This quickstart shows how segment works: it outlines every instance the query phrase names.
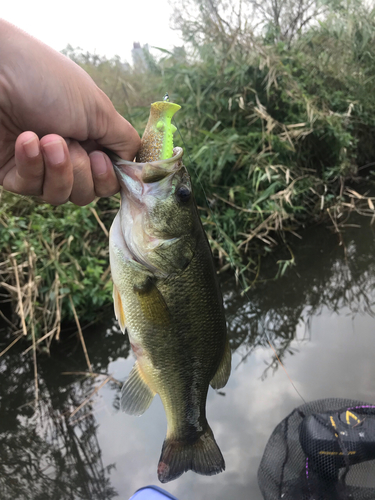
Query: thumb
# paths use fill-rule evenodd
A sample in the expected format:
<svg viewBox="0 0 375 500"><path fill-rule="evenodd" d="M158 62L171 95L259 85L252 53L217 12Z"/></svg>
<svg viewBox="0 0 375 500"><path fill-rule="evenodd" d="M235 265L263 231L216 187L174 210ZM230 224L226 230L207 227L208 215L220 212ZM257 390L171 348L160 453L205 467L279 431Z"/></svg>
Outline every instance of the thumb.
<svg viewBox="0 0 375 500"><path fill-rule="evenodd" d="M132 161L136 155L141 143L139 135L132 125L116 111L112 104L109 100L106 116L103 116L104 128L103 133L100 138L96 138L96 142L100 145L111 150L123 159L125 160Z"/></svg>

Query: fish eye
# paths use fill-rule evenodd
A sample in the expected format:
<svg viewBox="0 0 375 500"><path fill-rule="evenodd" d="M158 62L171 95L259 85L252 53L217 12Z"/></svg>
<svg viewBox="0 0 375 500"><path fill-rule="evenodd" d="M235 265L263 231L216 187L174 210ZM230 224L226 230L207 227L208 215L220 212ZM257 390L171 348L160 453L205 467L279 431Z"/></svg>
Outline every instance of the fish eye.
<svg viewBox="0 0 375 500"><path fill-rule="evenodd" d="M176 193L177 200L181 202L187 202L190 200L191 196L191 191L186 185L182 185L177 188Z"/></svg>

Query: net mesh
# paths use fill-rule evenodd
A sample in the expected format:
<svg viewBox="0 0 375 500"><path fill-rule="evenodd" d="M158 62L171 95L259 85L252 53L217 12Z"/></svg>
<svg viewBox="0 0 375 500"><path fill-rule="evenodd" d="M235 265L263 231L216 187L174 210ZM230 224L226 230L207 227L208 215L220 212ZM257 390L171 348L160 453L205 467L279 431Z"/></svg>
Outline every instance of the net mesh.
<svg viewBox="0 0 375 500"><path fill-rule="evenodd" d="M347 499L360 500L375 499L375 405L347 399L332 399L311 402L298 407L275 428L266 446L258 471L258 484L265 500L342 500Z"/></svg>

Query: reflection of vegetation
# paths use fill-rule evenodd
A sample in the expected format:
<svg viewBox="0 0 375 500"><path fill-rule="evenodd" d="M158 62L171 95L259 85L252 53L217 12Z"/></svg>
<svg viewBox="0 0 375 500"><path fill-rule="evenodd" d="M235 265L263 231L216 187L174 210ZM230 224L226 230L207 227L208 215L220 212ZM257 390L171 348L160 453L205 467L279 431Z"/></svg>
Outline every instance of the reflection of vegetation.
<svg viewBox="0 0 375 500"><path fill-rule="evenodd" d="M55 499L109 500L118 495L110 483L110 470L115 465L103 466L100 448L96 437L97 426L90 402L84 406L70 419L71 414L95 388L95 380L91 378L82 378L60 375L66 368L66 357L70 358L70 366L75 366L77 371L85 369L85 362L80 350L73 356L71 342L64 353L61 345L56 357L38 359L40 399L37 413L34 415L34 406L33 367L30 355L25 357L14 347L10 353L0 358L0 405L1 409L0 430L0 497L5 499L28 499L32 500ZM129 356L129 345L125 337L116 330L109 329L101 335L97 334L89 346L91 363L96 371L105 371L112 357Z"/></svg>
<svg viewBox="0 0 375 500"><path fill-rule="evenodd" d="M375 251L375 241L370 226L360 229L347 228L343 236L343 246L338 245L337 237L321 228L311 230L297 246L295 250L298 266L289 271L288 275L276 281L268 281L239 299L237 295L230 292L225 294L228 320L233 350L238 348L245 360L257 346L268 346L269 339L281 360L288 354L294 354L290 343L295 339L298 325L305 325L305 330L308 335L310 319L320 313L324 307L335 313L345 308L353 314L360 312L374 314L375 262L373 258ZM270 367L277 368L278 364L275 356Z"/></svg>
<svg viewBox="0 0 375 500"><path fill-rule="evenodd" d="M38 365L39 372L40 404L38 416L33 415L32 403L34 398L33 371L30 354L22 357L18 343L10 352L0 358L0 498L40 500L50 498L62 499L106 500L117 496L110 483L111 466L104 466L97 438L97 425L92 405L87 404L70 419L71 414L99 384L96 379L60 375L64 371L86 371L85 358L75 337L52 349L51 358L40 357ZM369 228L356 229L348 228L343 237L345 247L338 245L337 237L320 227L309 231L293 249L297 265L288 271L288 275L276 281L268 280L242 298L233 290L233 283L224 284L224 294L232 348L241 353L244 359L257 347L266 345L269 338L283 361L291 349L291 345L296 334L297 326L303 323L308 326L310 317L318 314L325 307L335 312L345 307L354 314L360 311L373 312L372 296L375 283L375 240ZM94 373L106 373L110 362L119 358L127 358L129 354L129 342L115 326L86 336L87 347ZM118 388L114 385L114 406L118 405ZM276 360L269 368L277 367ZM10 340L4 337L4 346Z"/></svg>

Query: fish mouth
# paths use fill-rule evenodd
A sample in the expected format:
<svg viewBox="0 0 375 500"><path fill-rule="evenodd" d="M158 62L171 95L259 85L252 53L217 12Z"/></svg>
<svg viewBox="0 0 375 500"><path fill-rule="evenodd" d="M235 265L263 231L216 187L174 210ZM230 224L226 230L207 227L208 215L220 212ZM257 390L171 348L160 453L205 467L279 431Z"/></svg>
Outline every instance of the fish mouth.
<svg viewBox="0 0 375 500"><path fill-rule="evenodd" d="M126 249L126 254L135 261L143 265L156 275L163 277L167 276L164 271L151 263L149 256L158 246L171 244L177 240L162 234L152 234L144 221L146 215L156 201L168 197L171 191L174 175L183 167L182 160L183 152L182 148L176 147L173 151L174 155L169 159L142 163L123 160L110 153L115 172L121 186L121 204L119 226L122 236L122 247Z"/></svg>
<svg viewBox="0 0 375 500"><path fill-rule="evenodd" d="M113 164L116 175L122 188L124 189L126 196L130 197L133 202L142 203L143 197L157 191L159 196L165 191L169 191L174 174L182 167L181 159L183 155L183 149L179 147L173 148L173 156L169 159L150 162L132 162L124 160L112 154L109 155Z"/></svg>

